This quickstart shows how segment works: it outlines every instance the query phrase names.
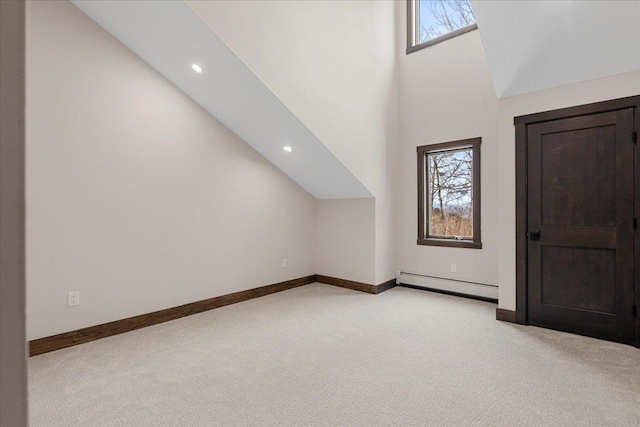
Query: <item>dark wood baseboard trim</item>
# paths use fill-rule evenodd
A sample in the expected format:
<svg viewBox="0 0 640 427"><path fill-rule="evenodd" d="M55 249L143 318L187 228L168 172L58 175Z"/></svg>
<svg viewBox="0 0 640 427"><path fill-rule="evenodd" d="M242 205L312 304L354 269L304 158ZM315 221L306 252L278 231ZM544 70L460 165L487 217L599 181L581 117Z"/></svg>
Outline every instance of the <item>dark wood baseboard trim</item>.
<svg viewBox="0 0 640 427"><path fill-rule="evenodd" d="M376 294L379 294L397 286L396 278L391 280L387 281L380 284L376 286Z"/></svg>
<svg viewBox="0 0 640 427"><path fill-rule="evenodd" d="M496 308L496 319L500 321L503 321L513 323L519 323L517 320L516 316L516 312L514 311L498 308Z"/></svg>
<svg viewBox="0 0 640 427"><path fill-rule="evenodd" d="M100 339L188 316L228 305L237 303L316 282L337 286L373 294L379 294L397 285L395 279L383 283L377 286L359 282L319 275L311 275L309 276L225 295L153 312L107 323L30 341L29 346L29 356L34 356L89 342Z"/></svg>
<svg viewBox="0 0 640 427"><path fill-rule="evenodd" d="M85 328L60 334L35 340L29 342L30 356L34 356L115 335L199 313L220 307L260 297L316 282L316 275L309 276L221 296L136 316L99 325Z"/></svg>
<svg viewBox="0 0 640 427"><path fill-rule="evenodd" d="M359 291L374 294L376 294L376 287L377 286L360 282L337 278L328 276L320 275L316 275L316 280L317 282L345 288Z"/></svg>
<svg viewBox="0 0 640 427"><path fill-rule="evenodd" d="M396 286L396 280L394 279L388 281L378 285L374 285L361 282L354 281L321 275L316 275L317 282L345 288L368 293L373 294L379 294Z"/></svg>
<svg viewBox="0 0 640 427"><path fill-rule="evenodd" d="M433 288L414 285L402 283L400 283L399 286L415 289L438 293L454 296L477 300L494 303L498 303L497 299L487 297L479 296L457 292L438 289Z"/></svg>

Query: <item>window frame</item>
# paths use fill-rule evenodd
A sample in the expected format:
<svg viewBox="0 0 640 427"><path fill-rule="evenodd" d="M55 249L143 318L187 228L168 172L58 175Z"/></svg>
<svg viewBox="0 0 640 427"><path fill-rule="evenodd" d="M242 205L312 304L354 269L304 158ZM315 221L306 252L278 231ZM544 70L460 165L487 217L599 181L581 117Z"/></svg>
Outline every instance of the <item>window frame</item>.
<svg viewBox="0 0 640 427"><path fill-rule="evenodd" d="M417 147L418 207L418 245L439 246L478 249L482 249L481 234L481 163L481 137L426 145ZM426 193L429 187L429 174L427 170L426 157L432 153L460 150L460 149L471 148L472 152L472 207L473 235L472 239L465 239L459 240L440 236L436 237L430 237L427 217L428 213L427 205L428 197Z"/></svg>
<svg viewBox="0 0 640 427"><path fill-rule="evenodd" d="M454 31L432 39L422 43L417 43L417 37L419 33L419 17L419 4L419 0L407 0L406 9L407 7L407 42L406 55L434 45L474 30L478 29L477 23L472 24Z"/></svg>

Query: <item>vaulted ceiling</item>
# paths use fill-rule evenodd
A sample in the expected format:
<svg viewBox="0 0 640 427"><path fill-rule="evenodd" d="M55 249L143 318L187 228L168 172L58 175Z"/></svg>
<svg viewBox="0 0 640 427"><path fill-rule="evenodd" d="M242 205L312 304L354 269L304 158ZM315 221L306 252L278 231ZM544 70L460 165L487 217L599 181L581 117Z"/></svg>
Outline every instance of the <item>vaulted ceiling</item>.
<svg viewBox="0 0 640 427"><path fill-rule="evenodd" d="M356 198L372 197L371 193L279 99L252 72L183 1L93 1L71 0L74 4L159 72L301 186L318 199ZM191 69L192 64L198 64L203 71L200 75ZM291 146L292 152L283 151L284 146Z"/></svg>
<svg viewBox="0 0 640 427"><path fill-rule="evenodd" d="M372 197L371 193L336 157L225 44L184 1L133 1L71 0L74 4L164 76L315 197L319 199ZM640 69L640 1L488 1L472 0L486 56L498 98L502 98ZM200 75L191 69L191 64L198 64L204 70ZM283 146L291 146L292 152L283 152Z"/></svg>
<svg viewBox="0 0 640 427"><path fill-rule="evenodd" d="M574 0L552 1L492 1L472 0L473 6L485 52L497 94L499 98L595 79L640 69L640 1L594 1Z"/></svg>

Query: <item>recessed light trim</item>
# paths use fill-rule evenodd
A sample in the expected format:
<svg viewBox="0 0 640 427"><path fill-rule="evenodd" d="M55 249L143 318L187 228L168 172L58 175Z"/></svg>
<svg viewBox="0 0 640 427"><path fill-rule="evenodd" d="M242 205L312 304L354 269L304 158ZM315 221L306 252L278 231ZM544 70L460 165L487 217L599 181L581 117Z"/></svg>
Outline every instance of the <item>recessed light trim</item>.
<svg viewBox="0 0 640 427"><path fill-rule="evenodd" d="M201 74L203 71L202 67L195 63L191 65L191 68L197 73Z"/></svg>
<svg viewBox="0 0 640 427"><path fill-rule="evenodd" d="M284 151L289 152L289 153L293 151L291 147L289 146L284 146L283 149Z"/></svg>

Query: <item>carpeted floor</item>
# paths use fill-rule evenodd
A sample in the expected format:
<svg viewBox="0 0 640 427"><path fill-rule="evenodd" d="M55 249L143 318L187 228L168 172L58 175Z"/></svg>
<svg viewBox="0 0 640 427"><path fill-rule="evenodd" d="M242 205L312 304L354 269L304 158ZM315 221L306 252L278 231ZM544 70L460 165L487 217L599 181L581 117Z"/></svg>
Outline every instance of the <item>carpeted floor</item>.
<svg viewBox="0 0 640 427"><path fill-rule="evenodd" d="M640 350L627 346L534 327L524 327L496 321L494 304L399 287L376 296L325 285L314 284L29 359L31 426L208 426L640 426Z"/></svg>

